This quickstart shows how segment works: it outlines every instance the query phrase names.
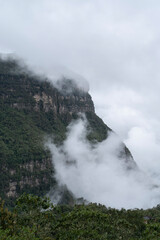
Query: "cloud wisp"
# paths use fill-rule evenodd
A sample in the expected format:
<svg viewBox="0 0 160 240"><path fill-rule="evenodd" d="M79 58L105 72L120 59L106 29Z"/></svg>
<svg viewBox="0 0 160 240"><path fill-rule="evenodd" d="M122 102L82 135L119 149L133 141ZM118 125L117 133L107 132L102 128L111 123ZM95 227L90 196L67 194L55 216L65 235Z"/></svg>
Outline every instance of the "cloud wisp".
<svg viewBox="0 0 160 240"><path fill-rule="evenodd" d="M126 169L124 161L116 157L121 145L121 142L115 134L111 134L106 140L93 146L86 138L87 132L87 119L80 119L71 123L68 128L67 138L62 145L58 147L53 143L49 142L47 144L52 154L52 158L56 173L56 179L60 185L66 185L69 190L78 198L82 197L91 202L95 202L105 204L106 206L118 208L146 208L151 207L159 203L160 198L159 189L154 184L147 174L137 169L129 170Z"/></svg>

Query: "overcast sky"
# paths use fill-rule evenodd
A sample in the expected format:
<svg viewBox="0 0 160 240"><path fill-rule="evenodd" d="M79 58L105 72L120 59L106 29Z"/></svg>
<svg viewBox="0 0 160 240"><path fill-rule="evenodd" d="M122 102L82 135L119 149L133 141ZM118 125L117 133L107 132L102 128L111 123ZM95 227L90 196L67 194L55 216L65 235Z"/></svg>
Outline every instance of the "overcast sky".
<svg viewBox="0 0 160 240"><path fill-rule="evenodd" d="M0 53L13 53L25 59L27 63L45 72L51 76L56 76L59 74L71 74L75 73L88 81L90 86L90 92L93 98L95 105L97 114L102 117L106 124L117 132L130 149L137 163L152 175L159 174L160 168L160 113L159 109L160 103L160 29L159 25L160 21L160 0L45 0L0 0Z"/></svg>

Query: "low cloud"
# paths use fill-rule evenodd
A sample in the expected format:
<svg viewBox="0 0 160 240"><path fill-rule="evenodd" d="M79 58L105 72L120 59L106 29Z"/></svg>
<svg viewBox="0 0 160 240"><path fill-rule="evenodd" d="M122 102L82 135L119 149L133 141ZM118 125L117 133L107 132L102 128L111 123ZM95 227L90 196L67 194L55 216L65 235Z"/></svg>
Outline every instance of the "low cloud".
<svg viewBox="0 0 160 240"><path fill-rule="evenodd" d="M77 78L73 78L75 79L66 76L65 77L61 77L59 80L55 81L54 82L51 78L50 80L53 84L55 88L56 87L60 92L62 92L63 95L73 93L78 91L79 93L83 92L81 93L88 92L89 90L89 85L87 81L82 78L79 77L77 80Z"/></svg>
<svg viewBox="0 0 160 240"><path fill-rule="evenodd" d="M115 134L111 134L106 140L93 146L86 138L87 132L87 119L80 119L73 122L69 125L66 139L62 145L58 147L53 143L49 143L47 144L53 156L53 164L55 168L57 181L61 185L66 185L69 190L78 198L82 197L91 202L95 202L105 204L106 206L120 208L144 208L151 207L159 203L160 198L159 189L151 179L148 174L137 169L127 170L125 166L125 160L117 158L117 154L121 146L121 142Z"/></svg>

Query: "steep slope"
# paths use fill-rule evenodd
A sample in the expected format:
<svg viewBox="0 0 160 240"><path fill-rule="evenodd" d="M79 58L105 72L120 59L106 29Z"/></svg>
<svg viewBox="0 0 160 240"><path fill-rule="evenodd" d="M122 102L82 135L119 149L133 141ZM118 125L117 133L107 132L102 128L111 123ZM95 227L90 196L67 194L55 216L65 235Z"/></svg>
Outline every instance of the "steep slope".
<svg viewBox="0 0 160 240"><path fill-rule="evenodd" d="M55 88L47 79L43 79L32 74L20 67L17 62L12 60L8 61L1 60L0 63L0 170L0 196L12 205L12 201L20 194L24 192L42 195L46 194L52 186L56 186L56 181L54 178L54 169L52 165L50 152L44 148L44 142L45 136L54 136L54 140L58 145L66 138L66 128L72 120L78 118L78 112L85 113L89 123L91 130L87 138L92 141L94 140L101 141L105 139L111 131L95 113L94 106L90 95L82 90L77 88L76 84L71 80L62 80L60 90L58 82ZM125 159L128 168L135 165L132 156L128 150L122 142L122 147L118 157Z"/></svg>

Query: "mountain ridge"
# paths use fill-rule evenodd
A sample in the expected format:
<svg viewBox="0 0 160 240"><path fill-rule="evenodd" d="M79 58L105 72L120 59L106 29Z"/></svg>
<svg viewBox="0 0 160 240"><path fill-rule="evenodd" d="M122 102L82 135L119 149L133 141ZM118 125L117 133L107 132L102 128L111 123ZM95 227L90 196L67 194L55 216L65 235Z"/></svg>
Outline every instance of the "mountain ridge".
<svg viewBox="0 0 160 240"><path fill-rule="evenodd" d="M107 138L109 134L112 130L95 114L94 104L90 95L77 87L73 80L64 78L61 82L61 90L46 79L42 79L27 72L16 71L16 62L13 63L0 60L0 109L1 113L0 126L0 142L1 146L0 155L0 162L2 171L0 179L1 184L0 187L1 197L5 199L8 203L12 205L15 198L24 192L42 195L46 194L49 190L57 185L54 175L54 167L52 165L50 152L44 148L44 140L46 136L54 136L54 140L56 144L62 143L66 136L66 130L68 125L72 120L77 119L80 112L85 113L90 129L89 133L87 137L90 141L102 141ZM129 168L136 165L130 152L122 142L122 147L118 157L124 159ZM71 194L63 192L69 200L68 202L73 201ZM11 70L14 65L14 71Z"/></svg>

